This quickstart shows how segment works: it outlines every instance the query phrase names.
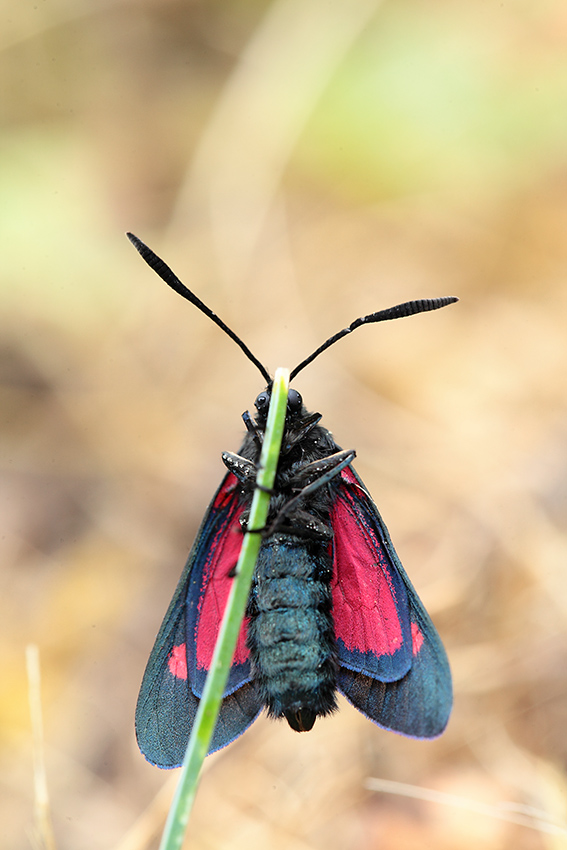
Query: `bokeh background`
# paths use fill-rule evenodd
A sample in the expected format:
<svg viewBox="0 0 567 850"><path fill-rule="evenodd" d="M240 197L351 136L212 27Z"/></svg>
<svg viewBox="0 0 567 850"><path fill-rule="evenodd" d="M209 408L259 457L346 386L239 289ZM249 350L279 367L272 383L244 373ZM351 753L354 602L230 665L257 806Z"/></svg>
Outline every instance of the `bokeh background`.
<svg viewBox="0 0 567 850"><path fill-rule="evenodd" d="M41 654L46 760L55 835L59 850L138 849L156 846L172 789L171 776L145 763L134 744L133 711L144 664L205 508L223 473L220 451L238 449L243 428L240 416L262 388L262 378L220 331L164 285L143 263L122 234L131 229L153 247L245 340L268 368L293 366L331 334L358 316L411 298L458 295L462 301L440 312L363 329L334 347L298 378L296 386L343 447L358 449L357 468L383 513L402 559L446 643L455 676L455 708L447 732L436 742L416 742L379 730L347 704L305 736L262 718L236 743L208 760L191 827L191 848L413 850L546 850L567 847L567 409L567 9L564 0L479 3L474 0L86 0L0 0L1 533L0 650L0 846L34 847L32 751L24 649L35 641ZM403 795L421 789L440 794L437 802ZM398 784L372 791L369 779Z"/></svg>

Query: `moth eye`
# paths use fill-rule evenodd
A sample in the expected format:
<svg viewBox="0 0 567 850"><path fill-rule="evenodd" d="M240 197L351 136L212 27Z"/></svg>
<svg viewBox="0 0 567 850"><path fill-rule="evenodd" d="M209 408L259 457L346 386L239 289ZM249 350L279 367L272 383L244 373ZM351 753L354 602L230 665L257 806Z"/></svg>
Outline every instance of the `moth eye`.
<svg viewBox="0 0 567 850"><path fill-rule="evenodd" d="M258 412L264 412L268 407L270 398L268 392L263 392L258 395L255 401L255 406Z"/></svg>
<svg viewBox="0 0 567 850"><path fill-rule="evenodd" d="M295 390L291 389L288 394L288 401L287 401L289 412L296 413L301 410L303 404L301 395Z"/></svg>

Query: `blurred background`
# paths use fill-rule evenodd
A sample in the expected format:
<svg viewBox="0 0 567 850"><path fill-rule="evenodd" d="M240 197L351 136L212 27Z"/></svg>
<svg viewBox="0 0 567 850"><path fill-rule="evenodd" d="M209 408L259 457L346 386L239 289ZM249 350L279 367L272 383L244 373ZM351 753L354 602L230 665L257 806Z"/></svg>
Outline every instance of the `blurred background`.
<svg viewBox="0 0 567 850"><path fill-rule="evenodd" d="M41 654L46 762L57 848L137 850L156 846L175 778L145 763L134 742L133 712L144 665L204 511L223 474L220 451L238 449L243 429L240 416L263 387L262 378L228 338L148 269L122 234L131 229L166 259L184 281L238 332L267 367L294 366L331 334L361 315L413 298L458 295L461 302L440 312L362 329L317 360L294 384L343 447L358 450L356 466L384 516L403 562L443 637L454 672L455 708L447 732L436 742L418 742L381 731L347 704L305 736L262 718L237 742L207 761L190 830L190 847L397 850L530 850L567 848L567 408L567 8L562 0L480 4L471 0L348 0L0 0L1 498L0 846L33 847L33 762L24 651L33 641ZM439 794L438 801L408 797L421 789Z"/></svg>

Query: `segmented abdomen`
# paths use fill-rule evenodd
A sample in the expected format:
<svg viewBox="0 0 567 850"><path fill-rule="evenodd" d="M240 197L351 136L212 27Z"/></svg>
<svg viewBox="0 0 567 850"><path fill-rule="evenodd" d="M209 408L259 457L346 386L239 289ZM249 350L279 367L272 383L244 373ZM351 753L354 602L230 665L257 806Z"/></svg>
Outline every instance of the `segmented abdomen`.
<svg viewBox="0 0 567 850"><path fill-rule="evenodd" d="M331 563L327 544L314 543L282 533L263 543L258 560L249 605L248 643L254 667L254 677L262 700L272 716L287 718L292 728L301 731L311 728L317 716L327 714L336 708L335 694L337 666L330 591Z"/></svg>

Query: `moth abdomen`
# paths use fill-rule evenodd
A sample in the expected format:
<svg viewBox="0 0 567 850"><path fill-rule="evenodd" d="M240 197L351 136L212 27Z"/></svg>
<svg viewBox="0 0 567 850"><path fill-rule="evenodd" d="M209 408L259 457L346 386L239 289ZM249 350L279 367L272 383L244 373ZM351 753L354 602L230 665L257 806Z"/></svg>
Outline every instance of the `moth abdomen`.
<svg viewBox="0 0 567 850"><path fill-rule="evenodd" d="M261 595L261 606L263 611L275 611L279 609L295 609L316 608L330 604L330 596L327 584L321 581L300 579L291 576L282 578L272 578L264 581L261 591L256 590L256 595Z"/></svg>
<svg viewBox="0 0 567 850"><path fill-rule="evenodd" d="M280 535L277 540L267 541L262 547L257 565L249 607L248 643L254 668L254 676L262 700L271 715L277 717L285 716L292 727L298 731L311 728L317 716L327 714L336 707L335 695L337 662L329 582L314 576L330 574L330 570L323 568L319 561L329 557L326 547L321 545L318 552L310 551L291 536Z"/></svg>

